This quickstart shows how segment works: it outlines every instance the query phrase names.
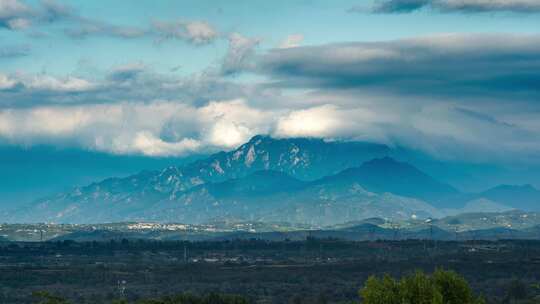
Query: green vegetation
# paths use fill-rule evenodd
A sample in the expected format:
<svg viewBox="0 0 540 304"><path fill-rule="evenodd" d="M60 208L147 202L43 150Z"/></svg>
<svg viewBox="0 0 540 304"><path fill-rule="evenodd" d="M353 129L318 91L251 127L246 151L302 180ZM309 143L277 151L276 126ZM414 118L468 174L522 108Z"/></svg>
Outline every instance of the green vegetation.
<svg viewBox="0 0 540 304"><path fill-rule="evenodd" d="M247 304L249 303L247 299L240 296L232 295L224 295L214 293L204 296L198 296L190 294L181 294L174 296L165 297L158 299L145 299L137 301L136 304ZM33 292L33 296L37 299L39 304L70 304L70 302L58 296L53 295L45 291ZM128 301L124 300L114 300L111 304L128 304Z"/></svg>
<svg viewBox="0 0 540 304"><path fill-rule="evenodd" d="M365 286L359 291L364 304L482 304L486 302L481 298L475 297L469 285L465 279L453 271L437 270L430 276L420 271L418 271L411 275L403 277L399 281L387 275L379 279L373 275L366 281Z"/></svg>
<svg viewBox="0 0 540 304"><path fill-rule="evenodd" d="M422 303L414 298L421 291L424 303L475 303L476 296L483 295L487 304L540 304L540 242L508 240L501 241L447 242L424 240L357 242L309 237L305 241L274 242L261 240L207 241L192 242L184 241L156 241L132 240L101 242L24 242L0 243L0 304L155 304L188 301L177 295L188 292L202 299L212 293L223 295L237 295L245 298L240 302L272 304L327 304L362 303L357 290L366 283L371 284L372 303L407 303L395 298L402 285L407 291L408 301ZM437 268L453 270L460 275L444 272L434 272ZM39 290L48 291L52 294L42 293L31 293ZM430 275L415 274L419 269ZM373 275L380 279L368 279ZM413 274L402 279L404 274ZM377 295L385 296L382 300Z"/></svg>
<svg viewBox="0 0 540 304"><path fill-rule="evenodd" d="M46 291L36 291L38 292L33 292L32 295L38 302L36 303L43 304L69 304L69 301L59 296L53 295Z"/></svg>

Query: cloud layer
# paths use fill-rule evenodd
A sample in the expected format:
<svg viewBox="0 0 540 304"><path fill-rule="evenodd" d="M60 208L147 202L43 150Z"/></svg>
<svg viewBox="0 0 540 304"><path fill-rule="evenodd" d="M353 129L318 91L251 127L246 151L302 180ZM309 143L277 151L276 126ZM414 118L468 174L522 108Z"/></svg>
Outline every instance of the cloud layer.
<svg viewBox="0 0 540 304"><path fill-rule="evenodd" d="M482 34L470 35L450 34L380 42L355 42L308 46L299 46L300 38L288 39L284 47L262 52L257 48L261 40L236 33L228 35L229 48L220 62L200 73L187 76L157 72L142 61L115 66L100 73L63 75L16 73L0 73L0 140L19 145L49 144L73 146L119 154L141 154L153 156L167 156L234 148L256 134L269 134L280 137L308 136L330 139L363 140L416 148L444 158L515 161L540 163L540 103L540 37L536 35ZM213 34L203 29L193 31L202 37L198 43L206 43ZM258 75L257 82L241 81L243 73Z"/></svg>
<svg viewBox="0 0 540 304"><path fill-rule="evenodd" d="M384 42L365 43L361 42L336 44L285 49L276 49L258 57L255 67L252 71L269 76L280 86L316 88L351 89L362 89L378 94L394 94L402 96L435 96L447 98L520 100L540 98L540 36L498 35L483 35L447 34L434 36Z"/></svg>
<svg viewBox="0 0 540 304"><path fill-rule="evenodd" d="M374 13L408 13L427 8L442 12L456 12L471 13L494 12L532 13L540 13L540 2L533 0L378 0L370 10ZM364 11L359 7L355 7L350 11Z"/></svg>

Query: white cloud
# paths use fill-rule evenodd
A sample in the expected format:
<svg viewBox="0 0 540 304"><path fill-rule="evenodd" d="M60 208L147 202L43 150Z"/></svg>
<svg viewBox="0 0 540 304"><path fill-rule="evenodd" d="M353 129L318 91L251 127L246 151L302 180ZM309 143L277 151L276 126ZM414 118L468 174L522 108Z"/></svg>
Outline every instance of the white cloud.
<svg viewBox="0 0 540 304"><path fill-rule="evenodd" d="M291 112L290 114L280 119L277 126L276 134L280 136L287 136L292 137L296 136L301 137L320 137L329 136L342 127L342 123L340 114L335 106L331 105L324 105L322 106L301 110Z"/></svg>
<svg viewBox="0 0 540 304"><path fill-rule="evenodd" d="M187 32L187 37L192 41L197 44L203 44L208 43L215 39L218 35L215 29L206 22L198 21L189 22L185 25Z"/></svg>
<svg viewBox="0 0 540 304"><path fill-rule="evenodd" d="M221 69L223 74L233 74L245 69L249 69L253 63L252 62L253 57L255 54L255 48L260 44L260 40L256 38L249 38L242 35L238 33L233 33L228 37L229 43L229 47L224 59L223 60Z"/></svg>
<svg viewBox="0 0 540 304"><path fill-rule="evenodd" d="M189 138L185 138L177 142L166 142L156 136L150 132L142 131L137 133L134 139L133 146L134 149L140 151L142 154L150 156L163 156L180 155L195 151L197 151L201 147L201 143L199 141Z"/></svg>
<svg viewBox="0 0 540 304"><path fill-rule="evenodd" d="M207 148L233 148L259 133L268 133L270 114L250 107L242 100L231 101L216 101L202 107L194 107L171 101L157 101L149 103L128 103L69 106L45 106L26 109L8 109L0 111L0 136L16 144L68 143L90 149L121 154L140 154L156 156L180 155ZM182 123L176 131L175 138L165 139L162 135L170 125L178 127L177 121Z"/></svg>
<svg viewBox="0 0 540 304"><path fill-rule="evenodd" d="M219 149L232 149L258 134L269 134L279 137L312 137L332 139L350 139L402 145L420 149L441 157L466 157L471 160L476 154L479 159L502 158L509 153L518 159L520 155L538 155L540 138L539 125L530 121L521 127L458 105L414 103L402 108L391 101L364 104L350 103L309 106L293 110L285 108L263 109L255 107L243 99L214 101L200 107L188 105L175 101L157 101L145 103L126 103L67 106L47 106L0 110L0 138L16 144L66 144L83 148L120 154L140 154L152 156L182 155L196 152ZM506 121L521 121L521 114L504 113Z"/></svg>
<svg viewBox="0 0 540 304"><path fill-rule="evenodd" d="M208 23L203 21L193 21L189 22L179 21L160 21L158 20L153 22L153 31L160 37L158 41L173 39L184 40L196 44L207 44L213 42L219 35L217 31Z"/></svg>
<svg viewBox="0 0 540 304"><path fill-rule="evenodd" d="M0 0L0 27L4 27L12 30L16 30L23 29L29 26L31 22L30 18L31 18L34 13L32 9L23 3L17 0Z"/></svg>
<svg viewBox="0 0 540 304"><path fill-rule="evenodd" d="M87 80L81 78L70 76L63 78L59 78L48 75L36 75L36 76L23 80L23 84L27 87L32 89L45 90L57 91L64 92L77 92L90 90L95 88L96 85Z"/></svg>
<svg viewBox="0 0 540 304"><path fill-rule="evenodd" d="M370 140L380 142L386 140L384 133L377 124L382 124L395 123L398 118L394 115L382 112L378 113L371 109L357 105L353 105L346 107L342 107L331 104L325 104L323 105L292 111L287 114L280 117L277 122L274 134L280 137L302 137L335 138Z"/></svg>
<svg viewBox="0 0 540 304"><path fill-rule="evenodd" d="M16 80L10 78L6 75L0 73L0 90L3 90L10 89L16 86L17 82Z"/></svg>
<svg viewBox="0 0 540 304"><path fill-rule="evenodd" d="M300 34L292 34L294 35L290 35L280 44L279 48L292 48L300 46L304 39L304 36Z"/></svg>
<svg viewBox="0 0 540 304"><path fill-rule="evenodd" d="M252 136L268 132L270 125L271 114L250 107L242 100L234 100L225 102L213 102L206 106L199 109L198 113L204 125L208 126L205 131L207 140L211 145L228 148L234 147L246 141Z"/></svg>

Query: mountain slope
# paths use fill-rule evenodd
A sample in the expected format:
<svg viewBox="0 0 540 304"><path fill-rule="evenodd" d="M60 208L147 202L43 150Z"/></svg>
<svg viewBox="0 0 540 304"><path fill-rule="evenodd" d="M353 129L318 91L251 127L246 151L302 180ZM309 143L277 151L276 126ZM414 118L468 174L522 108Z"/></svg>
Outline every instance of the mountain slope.
<svg viewBox="0 0 540 304"><path fill-rule="evenodd" d="M44 220L74 223L92 223L118 221L144 221L179 222L195 224L213 221L217 219L270 222L285 222L318 226L330 225L376 217L397 220L406 220L412 218L441 217L441 213L422 198L432 195L453 195L456 190L431 178L412 166L386 158L370 160L355 168L347 169L339 173L310 182L299 180L283 172L268 170L257 171L244 177L230 179L220 182L209 182L167 195L162 194L135 177L130 181L107 180L99 184L90 185L79 193L62 196L54 200L43 200L24 213ZM99 190L105 184L108 190L104 193ZM144 191L134 192L140 187ZM89 199L91 193L95 194Z"/></svg>
<svg viewBox="0 0 540 304"><path fill-rule="evenodd" d="M439 207L445 207L440 203L445 199L459 194L458 190L446 184L439 182L411 165L406 163L396 161L388 157L383 158L374 159L363 164L359 167L347 169L340 173L323 179L318 182L335 184L344 183L357 182L363 186L366 190L377 193L390 193L402 196L415 198L421 200L428 201L433 205Z"/></svg>
<svg viewBox="0 0 540 304"><path fill-rule="evenodd" d="M540 191L531 185L501 185L496 187L495 187L478 194L477 196L488 199L495 202L518 209L530 211L540 211Z"/></svg>
<svg viewBox="0 0 540 304"><path fill-rule="evenodd" d="M95 219L101 221L122 220L128 212L132 213L149 208L159 201L175 201L179 195L196 186L211 182L216 183L243 177L260 170L272 170L282 172L302 180L314 180L359 164L375 157L380 157L388 154L389 148L383 145L357 142L328 142L317 139L296 138L288 139L276 139L266 136L255 136L247 143L232 151L217 153L207 158L179 167L170 167L160 171L149 171L123 178L112 178L84 187L79 187L68 193L64 193L36 201L25 208L12 211L3 219L7 222L33 222L46 220L56 222L70 218L70 221L86 221L86 217L78 214L92 213Z"/></svg>

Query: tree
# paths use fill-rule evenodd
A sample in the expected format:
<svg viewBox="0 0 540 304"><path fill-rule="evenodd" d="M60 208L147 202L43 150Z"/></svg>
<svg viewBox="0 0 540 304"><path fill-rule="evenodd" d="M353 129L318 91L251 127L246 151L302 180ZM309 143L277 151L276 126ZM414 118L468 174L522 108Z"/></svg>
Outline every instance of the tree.
<svg viewBox="0 0 540 304"><path fill-rule="evenodd" d="M510 301L514 300L514 304L517 300L522 300L526 298L528 293L527 290L527 286L521 280L513 279L509 284L507 292L507 300Z"/></svg>
<svg viewBox="0 0 540 304"><path fill-rule="evenodd" d="M400 287L397 281L388 275L386 275L381 279L379 279L374 276L369 277L365 284L365 286L360 292L361 296L366 304L400 304Z"/></svg>
<svg viewBox="0 0 540 304"><path fill-rule="evenodd" d="M456 273L451 271L437 270L430 276L418 271L411 275L402 277L399 281L387 275L380 279L373 276L368 279L360 292L364 304L481 304L485 302L480 298L475 297L466 280Z"/></svg>
<svg viewBox="0 0 540 304"><path fill-rule="evenodd" d="M444 304L477 303L472 291L467 282L463 277L452 271L445 271L438 269L432 274L432 279L437 288L442 294Z"/></svg>
<svg viewBox="0 0 540 304"><path fill-rule="evenodd" d="M401 303L406 304L444 304L442 294L431 278L422 272L418 271L412 275L403 278L400 283L400 293ZM460 302L464 304L468 302Z"/></svg>
<svg viewBox="0 0 540 304"><path fill-rule="evenodd" d="M37 299L39 304L69 304L69 302L65 299L61 297L53 295L46 291L37 291L32 293L32 296Z"/></svg>

